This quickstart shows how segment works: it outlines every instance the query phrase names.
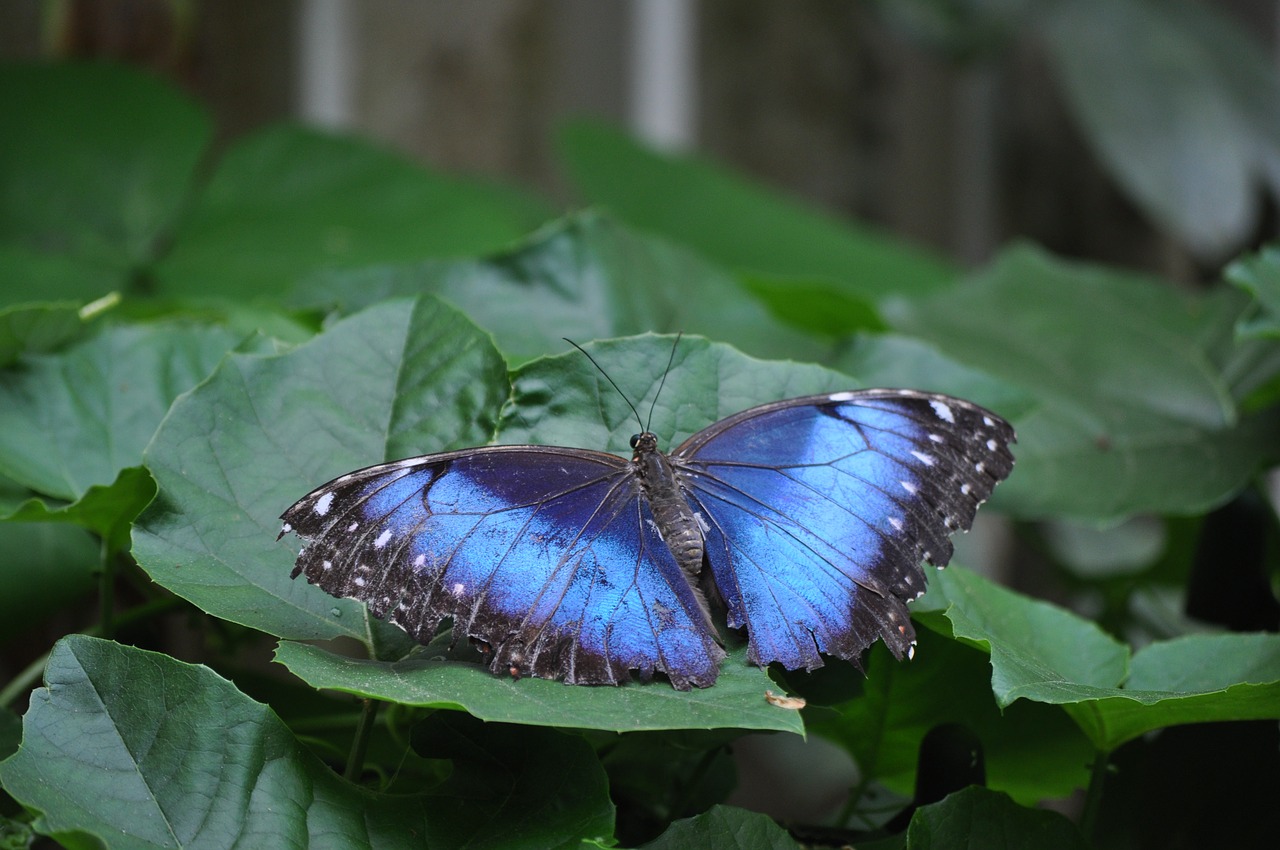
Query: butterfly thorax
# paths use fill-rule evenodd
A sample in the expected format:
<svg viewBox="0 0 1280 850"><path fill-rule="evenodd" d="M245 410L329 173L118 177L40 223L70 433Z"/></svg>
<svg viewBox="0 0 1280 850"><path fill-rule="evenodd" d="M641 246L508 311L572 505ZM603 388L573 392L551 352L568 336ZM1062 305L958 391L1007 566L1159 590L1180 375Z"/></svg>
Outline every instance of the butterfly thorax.
<svg viewBox="0 0 1280 850"><path fill-rule="evenodd" d="M657 529L685 573L696 582L703 568L704 540L702 529L680 486L670 459L658 449L656 436L648 431L632 437L631 444L634 450L632 464L646 494Z"/></svg>

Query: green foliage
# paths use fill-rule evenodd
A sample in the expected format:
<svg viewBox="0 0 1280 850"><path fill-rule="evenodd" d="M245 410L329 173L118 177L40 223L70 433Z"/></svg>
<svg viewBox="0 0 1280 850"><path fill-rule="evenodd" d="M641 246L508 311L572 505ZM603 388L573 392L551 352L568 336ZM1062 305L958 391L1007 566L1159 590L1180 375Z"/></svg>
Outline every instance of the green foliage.
<svg viewBox="0 0 1280 850"><path fill-rule="evenodd" d="M14 651L24 629L52 617L100 637L70 634L0 689L0 840L24 843L32 831L73 847L173 847L279 843L366 847L799 847L774 818L725 805L736 779L728 749L748 731L822 737L857 764L859 782L823 823L787 824L807 843L921 847L1085 846L1076 825L1034 805L1089 788L1082 831L1094 828L1107 763L1180 725L1280 719L1280 637L1192 631L1142 618L1139 599L1186 593L1188 563L1230 573L1238 558L1194 542L1203 515L1247 493L1275 461L1280 354L1276 324L1280 252L1242 257L1224 284L1196 297L1122 271L1070 263L1019 245L968 278L924 253L820 215L700 162L662 158L609 131L579 124L562 137L566 166L596 210L542 223L544 205L511 190L431 174L359 141L276 127L234 144L202 173L210 123L199 109L157 82L118 68L0 68L0 162L0 275L14 282L0 308L0 641ZM1140 516L1160 530L1118 570L1070 571L1116 531L1054 536L1035 556L1061 579L1063 607L1003 587L959 565L937 574L914 609L921 640L910 664L873 647L863 677L841 663L808 674L753 668L735 643L715 687L681 694L662 682L601 689L491 676L445 634L422 648L357 604L288 578L297 543L276 541L281 511L323 481L382 460L493 442L574 445L626 454L635 414L593 366L558 337L581 341L669 445L753 403L873 384L947 391L992 407L1016 424L1018 467L979 520L1020 534L1019 560L1040 544L1037 519L1114 524ZM876 801L914 795L921 741L944 724L962 724L980 743L987 786L913 802L909 827ZM155 612L178 610L193 636L180 646L164 640ZM1274 576L1273 512L1249 568ZM993 556L962 543L958 560L985 569ZM767 702L766 690L806 697L802 711ZM1077 612L1102 598L1109 612L1101 624ZM99 621L84 614L96 577ZM250 670L274 651L271 677ZM667 373L674 331L686 332Z"/></svg>

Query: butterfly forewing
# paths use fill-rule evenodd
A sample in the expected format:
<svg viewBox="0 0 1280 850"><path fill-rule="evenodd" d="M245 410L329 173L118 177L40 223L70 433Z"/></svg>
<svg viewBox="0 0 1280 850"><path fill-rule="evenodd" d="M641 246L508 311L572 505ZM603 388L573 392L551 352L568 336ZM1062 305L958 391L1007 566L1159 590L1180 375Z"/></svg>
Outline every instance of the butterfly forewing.
<svg viewBox="0 0 1280 850"><path fill-rule="evenodd" d="M679 688L712 684L723 652L707 628L697 597L659 536L632 470L622 459L603 453L543 447L490 447L384 464L341 477L306 496L284 514L286 528L309 540L294 569L332 594L364 600L376 616L390 618L423 643L430 641L445 616L454 619L454 640L465 634L491 649L491 669L592 684L615 683L661 671Z"/></svg>
<svg viewBox="0 0 1280 850"><path fill-rule="evenodd" d="M819 667L823 653L854 661L879 636L898 657L908 651L914 638L905 603L925 590L922 560L942 567L951 557L950 533L970 527L977 507L1012 469L1011 426L987 410L954 398L902 390L869 390L787 400L754 408L721 421L688 439L671 457L692 504L705 521L708 562L732 627L747 627L750 659L760 664L778 661L791 669Z"/></svg>

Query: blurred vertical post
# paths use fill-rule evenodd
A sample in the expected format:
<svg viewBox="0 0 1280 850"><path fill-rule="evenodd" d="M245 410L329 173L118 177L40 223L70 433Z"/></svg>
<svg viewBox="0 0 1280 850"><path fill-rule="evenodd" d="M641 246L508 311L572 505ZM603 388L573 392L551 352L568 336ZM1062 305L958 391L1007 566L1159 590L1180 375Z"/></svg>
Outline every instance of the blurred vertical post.
<svg viewBox="0 0 1280 850"><path fill-rule="evenodd" d="M331 129L349 128L353 124L354 104L354 49L351 26L352 11L349 0L304 0L300 8L298 26L297 114L305 123Z"/></svg>
<svg viewBox="0 0 1280 850"><path fill-rule="evenodd" d="M633 131L650 144L666 150L683 150L693 147L695 140L696 9L693 0L632 0L631 93L630 123Z"/></svg>

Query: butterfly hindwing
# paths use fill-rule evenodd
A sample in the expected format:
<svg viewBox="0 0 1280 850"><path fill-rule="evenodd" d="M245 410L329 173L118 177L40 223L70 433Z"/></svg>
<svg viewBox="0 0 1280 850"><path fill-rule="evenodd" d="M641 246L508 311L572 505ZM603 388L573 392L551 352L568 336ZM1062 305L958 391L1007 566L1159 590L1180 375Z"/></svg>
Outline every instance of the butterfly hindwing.
<svg viewBox="0 0 1280 850"><path fill-rule="evenodd" d="M1012 428L1003 420L978 406L950 397L903 390L866 390L794 399L756 407L727 418L694 435L670 455L684 489L706 524L707 558L714 582L728 609L728 625L748 629L750 660L762 664L778 661L790 669L821 666L820 652L853 661L879 636L899 658L909 650L915 636L904 604L925 590L921 561L944 566L952 554L950 533L970 527L977 507L1012 469Z"/></svg>
<svg viewBox="0 0 1280 850"><path fill-rule="evenodd" d="M331 594L364 600L376 616L390 618L423 643L430 641L445 617L452 618L455 640L466 634L491 651L490 669L589 684L613 684L660 670L679 688L711 685L723 655L697 597L659 536L634 474L624 460L604 453L559 448L500 446L452 452L381 465L343 476L309 494L283 515L287 527L309 541L294 568Z"/></svg>

